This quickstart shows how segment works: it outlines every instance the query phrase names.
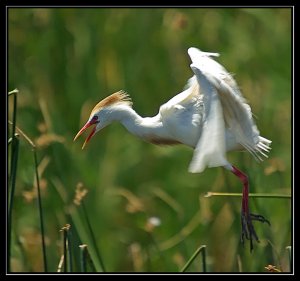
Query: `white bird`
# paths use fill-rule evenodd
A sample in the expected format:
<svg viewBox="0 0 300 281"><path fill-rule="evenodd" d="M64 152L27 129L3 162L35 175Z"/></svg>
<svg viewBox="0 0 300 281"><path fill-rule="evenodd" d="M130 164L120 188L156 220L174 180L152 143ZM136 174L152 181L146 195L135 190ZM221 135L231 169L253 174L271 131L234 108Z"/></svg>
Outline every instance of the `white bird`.
<svg viewBox="0 0 300 281"><path fill-rule="evenodd" d="M131 98L122 90L107 97L98 103L91 112L89 119L75 137L74 142L89 126L96 125L85 141L82 148L86 145L95 133L114 121L120 122L131 133L151 143L158 144L184 144L194 148L193 157L188 170L193 173L200 173L207 167L215 167L222 166L237 176L243 184L243 189L241 217L242 228L241 239L243 243L245 236L250 242L250 251L253 249L253 238L260 242L252 224L253 220L269 223L263 216L250 214L248 202L249 187L248 176L228 162L226 155L227 151L246 149L258 160L263 161L262 156L267 157L266 153L270 150L271 141L260 136L259 132L252 117L251 109L243 97L235 81L225 68L212 58L220 54L204 52L192 47L187 50L192 62L190 66L195 75L189 80L185 89L160 107L158 114L153 117L141 117L132 107Z"/></svg>

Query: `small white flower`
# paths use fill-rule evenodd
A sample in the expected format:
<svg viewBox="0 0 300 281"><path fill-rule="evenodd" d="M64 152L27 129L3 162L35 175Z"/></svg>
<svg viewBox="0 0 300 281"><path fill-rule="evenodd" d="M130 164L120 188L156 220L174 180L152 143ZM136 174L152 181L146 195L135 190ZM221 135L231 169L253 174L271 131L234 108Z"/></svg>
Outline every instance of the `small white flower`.
<svg viewBox="0 0 300 281"><path fill-rule="evenodd" d="M161 224L161 220L157 217L151 217L148 219L148 223L156 227L160 225Z"/></svg>

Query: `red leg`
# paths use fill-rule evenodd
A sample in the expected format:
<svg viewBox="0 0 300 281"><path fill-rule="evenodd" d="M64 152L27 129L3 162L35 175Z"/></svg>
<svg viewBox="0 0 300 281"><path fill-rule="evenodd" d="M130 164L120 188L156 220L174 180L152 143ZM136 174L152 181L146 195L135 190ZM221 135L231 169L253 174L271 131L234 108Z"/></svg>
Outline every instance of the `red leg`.
<svg viewBox="0 0 300 281"><path fill-rule="evenodd" d="M232 165L230 171L237 176L243 184L242 201L242 209L241 216L242 230L241 239L244 244L244 237L246 237L246 239L250 240L250 251L254 250L253 249L253 239L254 237L257 242L259 242L259 240L254 228L252 221L255 220L268 223L270 225L269 221L262 216L261 215L251 214L249 210L249 183L247 175L242 172Z"/></svg>
<svg viewBox="0 0 300 281"><path fill-rule="evenodd" d="M242 172L236 168L237 167L232 166L232 171L240 180L243 184L242 201L242 212L245 214L249 215L249 206L248 202L249 194L249 183L247 175Z"/></svg>

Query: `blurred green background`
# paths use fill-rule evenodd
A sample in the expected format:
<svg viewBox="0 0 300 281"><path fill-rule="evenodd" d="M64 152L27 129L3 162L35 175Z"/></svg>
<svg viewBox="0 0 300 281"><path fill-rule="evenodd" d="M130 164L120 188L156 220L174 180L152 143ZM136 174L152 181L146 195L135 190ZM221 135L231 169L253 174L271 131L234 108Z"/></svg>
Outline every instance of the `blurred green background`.
<svg viewBox="0 0 300 281"><path fill-rule="evenodd" d="M122 89L128 92L134 103L133 108L142 116L153 116L157 114L159 106L181 91L192 74L187 49L192 46L222 55L217 59L232 73L251 107L262 136L272 140L272 148L268 160L258 164L248 152L232 152L227 155L231 162L249 175L251 192L273 194L291 194L291 16L292 10L287 8L96 8L9 8L8 13L8 51L9 90L18 89L17 125L37 144L46 236L46 246L49 271L56 271L62 254L62 234L59 230L67 223L71 224L74 258L74 270L78 270L78 245L87 244L93 262L99 266L86 221L88 216L106 272L178 272L200 245L207 245L207 270L211 272L266 272L265 266L271 264L283 271L290 271L287 246L291 245L291 199L250 198L251 210L270 219L271 225L254 223L260 239L251 255L248 240L243 248L240 242L240 197L203 197L208 192L241 192L243 186L232 174L220 167L206 170L200 174L189 174L187 169L193 153L192 149L182 146L159 147L142 141L129 134L120 124L113 124L96 135L85 149L80 150L86 135L73 143L73 138L86 121L94 105L108 95ZM21 136L13 216L13 238L11 250L11 271L43 271L43 267L34 176L34 163L31 149L26 140ZM89 191L83 200L87 218L73 202L76 188L80 183ZM199 256L188 271L202 272L201 260ZM12 114L12 99L9 97L9 120ZM161 225L152 224L152 217L158 218Z"/></svg>

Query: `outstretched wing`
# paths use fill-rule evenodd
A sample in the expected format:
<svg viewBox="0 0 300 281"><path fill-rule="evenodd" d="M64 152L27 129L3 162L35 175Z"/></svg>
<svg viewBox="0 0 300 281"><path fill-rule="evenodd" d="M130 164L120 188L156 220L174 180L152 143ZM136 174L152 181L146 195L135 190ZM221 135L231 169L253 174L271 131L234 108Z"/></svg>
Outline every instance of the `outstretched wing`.
<svg viewBox="0 0 300 281"><path fill-rule="evenodd" d="M259 132L252 117L251 109L242 96L235 81L231 75L227 72L225 68L211 58L212 53L203 52L195 48L190 48L188 51L192 61L191 67L200 85L200 90L204 97L205 118L203 131L197 145L190 169L191 172L199 172L203 170L206 164L208 167L219 166L227 163L225 156L226 151L225 142L225 127L231 131L235 137L237 142L243 146L257 159L262 160L258 153L266 157L263 151L268 152L271 141L270 141L259 136ZM207 139L211 134L218 139ZM209 148L209 154L204 150ZM215 156L212 149L216 149ZM208 145L205 141L209 141Z"/></svg>

